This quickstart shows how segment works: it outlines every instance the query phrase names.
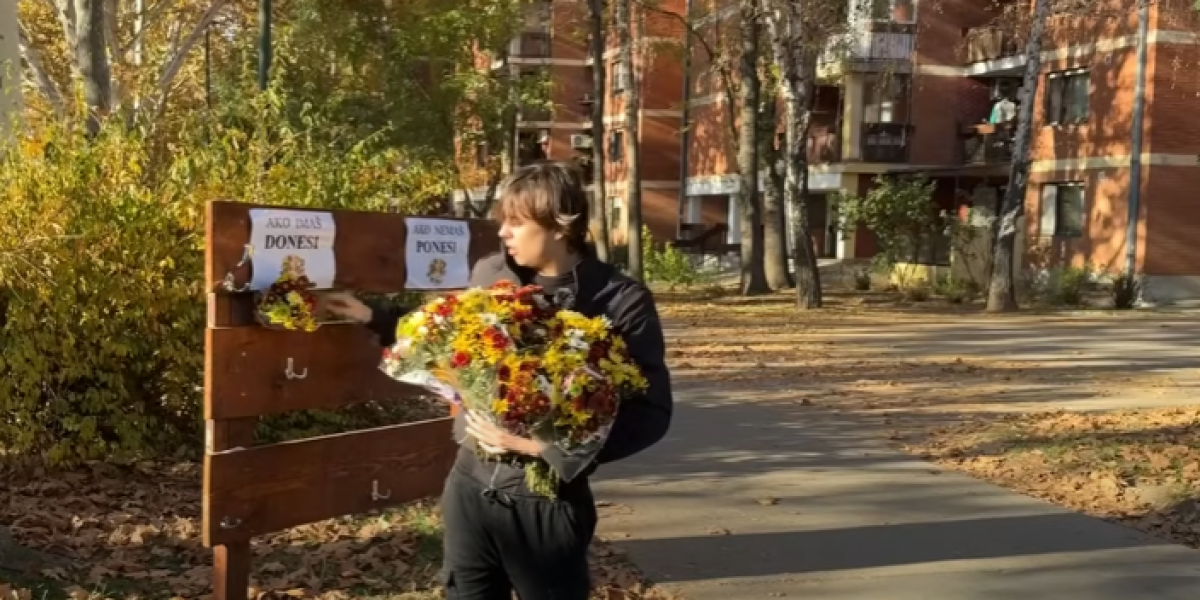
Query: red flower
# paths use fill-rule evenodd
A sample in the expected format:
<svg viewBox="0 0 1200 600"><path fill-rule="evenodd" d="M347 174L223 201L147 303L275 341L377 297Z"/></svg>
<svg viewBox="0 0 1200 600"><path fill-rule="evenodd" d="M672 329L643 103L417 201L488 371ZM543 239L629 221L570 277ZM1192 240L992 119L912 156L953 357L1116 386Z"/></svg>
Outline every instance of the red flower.
<svg viewBox="0 0 1200 600"><path fill-rule="evenodd" d="M500 330L495 327L490 327L484 331L484 335L487 339L488 343L494 348L498 350L503 350L509 347L509 340Z"/></svg>
<svg viewBox="0 0 1200 600"><path fill-rule="evenodd" d="M453 356L451 363L454 368L461 368L467 366L471 361L471 357L468 353L461 351L456 351Z"/></svg>

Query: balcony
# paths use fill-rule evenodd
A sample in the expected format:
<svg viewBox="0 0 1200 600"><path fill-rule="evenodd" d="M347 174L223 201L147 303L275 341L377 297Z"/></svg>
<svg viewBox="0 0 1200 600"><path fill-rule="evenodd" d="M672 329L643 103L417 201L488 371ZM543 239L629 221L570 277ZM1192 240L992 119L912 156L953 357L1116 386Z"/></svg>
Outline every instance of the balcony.
<svg viewBox="0 0 1200 600"><path fill-rule="evenodd" d="M1005 164L1011 162L1013 125L974 124L961 127L960 138L964 164L971 165Z"/></svg>
<svg viewBox="0 0 1200 600"><path fill-rule="evenodd" d="M547 32L532 32L526 31L511 42L509 50L511 58L526 59L543 59L551 57L551 35Z"/></svg>
<svg viewBox="0 0 1200 600"><path fill-rule="evenodd" d="M839 68L857 72L886 71L908 71L915 46L915 26L896 23L869 23L857 31L853 31L834 40L821 56L819 68L823 75L836 75Z"/></svg>
<svg viewBox="0 0 1200 600"><path fill-rule="evenodd" d="M963 61L968 65L967 74L974 76L1010 76L1018 74L1023 71L1026 62L1023 52L1023 42L1011 33L996 27L989 26L968 29L964 37L964 54Z"/></svg>
<svg viewBox="0 0 1200 600"><path fill-rule="evenodd" d="M517 119L519 123L543 123L553 121L552 110L546 106L528 106L523 107L519 110Z"/></svg>
<svg viewBox="0 0 1200 600"><path fill-rule="evenodd" d="M909 159L909 148L911 143L914 127L903 123L863 123L860 140L861 160L865 162L884 163L906 163Z"/></svg>
<svg viewBox="0 0 1200 600"><path fill-rule="evenodd" d="M839 132L834 125L814 125L810 126L807 144L807 160L809 164L823 164L841 162L841 144Z"/></svg>

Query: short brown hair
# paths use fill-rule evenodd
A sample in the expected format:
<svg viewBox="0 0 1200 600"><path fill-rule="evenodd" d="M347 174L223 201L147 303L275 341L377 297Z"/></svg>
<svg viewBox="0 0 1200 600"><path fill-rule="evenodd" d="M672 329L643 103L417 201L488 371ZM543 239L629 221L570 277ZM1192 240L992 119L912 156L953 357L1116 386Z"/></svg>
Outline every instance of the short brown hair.
<svg viewBox="0 0 1200 600"><path fill-rule="evenodd" d="M565 162L543 161L518 168L501 183L494 215L498 219L518 218L530 220L549 230L561 232L571 249L577 252L584 250L588 231L588 200L579 171L573 164Z"/></svg>

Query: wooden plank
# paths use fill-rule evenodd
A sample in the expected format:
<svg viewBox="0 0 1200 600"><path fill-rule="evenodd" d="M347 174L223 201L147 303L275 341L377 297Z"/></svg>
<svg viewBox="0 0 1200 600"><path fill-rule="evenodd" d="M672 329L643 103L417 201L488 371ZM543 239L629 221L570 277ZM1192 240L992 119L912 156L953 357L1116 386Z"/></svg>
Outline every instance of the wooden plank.
<svg viewBox="0 0 1200 600"><path fill-rule="evenodd" d="M406 283L405 252L406 228L404 215L390 213L341 210L327 211L280 206L268 206L235 202L217 201L208 204L208 263L206 267L208 291L216 291L228 272L232 274L236 285L241 286L250 280L252 260L238 268L250 239L250 210L254 208L272 208L333 213L337 227L334 249L337 273L334 284L335 288L377 293L403 292ZM499 249L498 226L491 221L436 217L467 222L471 230L470 265L482 257Z"/></svg>
<svg viewBox="0 0 1200 600"><path fill-rule="evenodd" d="M249 537L217 545L213 549L213 600L248 600L252 557ZM223 421L206 421L205 454L227 451L233 448L253 446L257 416ZM206 289L213 290L224 273L214 273L211 268L213 261L212 241L216 235L210 207L206 227L205 265ZM209 326L228 326L232 318L229 310L222 311L220 302L210 294L208 299ZM202 515L210 514L209 494L211 471L206 468L203 475ZM207 381L208 366L212 363L214 347L206 343L205 352L206 376ZM205 405L209 405L212 399L211 388L205 387ZM202 527L209 526L202 522Z"/></svg>
<svg viewBox="0 0 1200 600"><path fill-rule="evenodd" d="M206 484L203 523L203 541L209 546L233 543L258 535L348 514L362 513L439 494L458 447L452 442L452 419L441 419L205 455Z"/></svg>
<svg viewBox="0 0 1200 600"><path fill-rule="evenodd" d="M383 353L373 334L360 325L326 325L311 333L274 330L253 327L206 329L206 345L210 348L205 371L205 419L226 419L265 415L303 409L336 407L373 400L400 401L428 393L421 389L396 382L378 369Z"/></svg>

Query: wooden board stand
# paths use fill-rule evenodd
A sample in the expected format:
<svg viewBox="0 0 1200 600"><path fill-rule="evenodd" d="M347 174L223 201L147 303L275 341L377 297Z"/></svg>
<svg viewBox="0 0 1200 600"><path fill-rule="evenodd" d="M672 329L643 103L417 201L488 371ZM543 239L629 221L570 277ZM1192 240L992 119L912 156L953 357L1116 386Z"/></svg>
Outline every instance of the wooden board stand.
<svg viewBox="0 0 1200 600"><path fill-rule="evenodd" d="M401 400L419 394L415 389L395 382L380 371L381 349L366 328L355 324L328 324L311 333L273 330L258 325L253 318L253 293L224 291L223 285L229 276L239 286L250 280L252 261L244 260L251 233L250 209L270 207L234 202L212 202L207 205L206 286L208 297L204 393L206 428L202 513L203 543L214 550L214 599L247 600L251 566L250 540L255 536L330 518L384 508L438 494L455 456L450 419L440 419L266 445L255 445L254 432L259 416L312 408L334 408L370 400ZM397 214L351 211L313 211L332 213L335 221L336 288L371 293L404 292L406 217ZM470 220L470 264L499 248L496 226L488 221Z"/></svg>

